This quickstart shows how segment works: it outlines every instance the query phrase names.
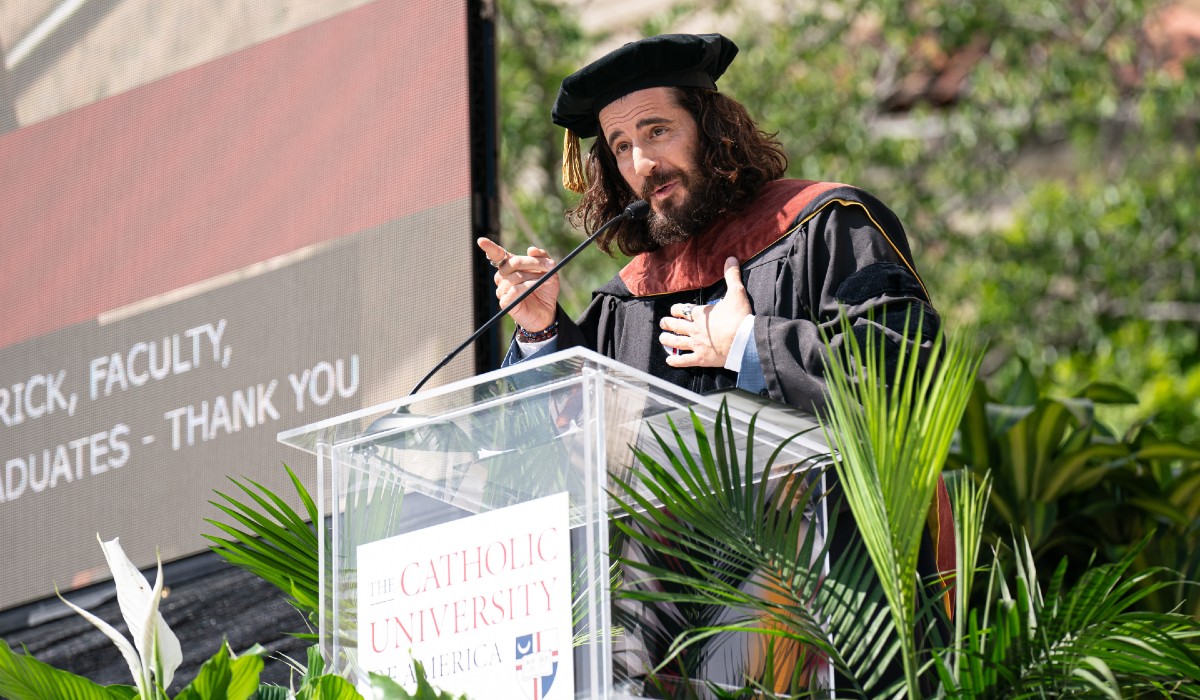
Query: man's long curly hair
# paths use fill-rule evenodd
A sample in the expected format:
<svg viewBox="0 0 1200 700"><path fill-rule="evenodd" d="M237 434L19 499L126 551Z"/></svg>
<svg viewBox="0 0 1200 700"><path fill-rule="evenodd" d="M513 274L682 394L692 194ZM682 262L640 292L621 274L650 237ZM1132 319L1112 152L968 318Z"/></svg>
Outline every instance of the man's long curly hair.
<svg viewBox="0 0 1200 700"><path fill-rule="evenodd" d="M671 88L676 104L692 115L698 125L699 151L695 166L713 178L713 194L719 200L718 215L739 211L751 202L766 183L781 177L789 164L776 134L763 133L740 103L722 93L700 88ZM602 134L594 140L585 164L588 186L579 205L568 213L570 221L590 234L605 222L621 213L638 196L621 176L614 156ZM650 238L645 221L625 221L615 226L597 239L597 246L610 255L613 245L627 256L652 251L661 246Z"/></svg>

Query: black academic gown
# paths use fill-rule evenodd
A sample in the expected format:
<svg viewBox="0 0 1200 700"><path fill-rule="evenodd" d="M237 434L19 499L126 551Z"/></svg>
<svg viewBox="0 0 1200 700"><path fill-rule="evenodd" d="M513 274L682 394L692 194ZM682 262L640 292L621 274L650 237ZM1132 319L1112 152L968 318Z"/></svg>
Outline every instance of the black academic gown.
<svg viewBox="0 0 1200 700"><path fill-rule="evenodd" d="M659 341L661 320L675 303L708 304L725 296L724 261L729 256L737 257L755 318L753 340L765 386L761 393L775 400L817 413L826 402L826 340L836 347L844 340L840 315L844 314L860 343L881 333L892 350L904 343L927 359L940 322L918 275L902 225L888 208L865 191L841 184L781 179L768 184L752 204L736 215L719 220L700 237L636 257L621 273L594 293L592 302L576 321L559 309L557 349L581 345L700 394L737 386L739 374L722 368L673 368L666 363L667 353ZM953 570L955 546L947 492L941 483L930 513L930 536L922 553L921 574ZM854 528L841 528L843 541L854 538Z"/></svg>
<svg viewBox="0 0 1200 700"><path fill-rule="evenodd" d="M765 186L754 202L738 214L721 219L699 237L635 257L616 277L595 292L591 303L577 321L571 319L559 308L556 350L581 345L700 394L737 386L738 374L722 368L674 368L666 364L667 353L659 341L659 322L675 303L705 304L721 298L726 290L723 273L726 257L737 257L755 318L753 340L765 389L760 392L773 399L815 413L825 405L826 337L834 347L844 341L840 313L844 313L860 342L882 336L892 351L904 345L927 361L940 322L916 270L902 224L888 208L863 190L841 184L779 179ZM932 553L938 571L952 571L955 548L948 493L941 482L930 515ZM505 363L519 360L513 347ZM885 352L885 363L896 355Z"/></svg>
<svg viewBox="0 0 1200 700"><path fill-rule="evenodd" d="M769 184L750 206L735 216L723 218L698 238L638 256L616 277L594 293L592 302L576 322L559 310L558 349L580 345L699 393L735 387L738 373L719 368L673 368L666 363L667 353L661 344L659 322L675 303L708 304L726 294L722 267L727 256L737 256L755 317L753 338L766 388L761 393L788 404L815 412L823 404L825 392L825 338L840 344L839 311L843 309L857 335L879 329L893 348L901 343L916 344L918 352L927 353L939 319L917 274L902 225L888 208L864 191L840 184L781 179ZM905 318L909 316L913 327L904 335ZM915 330L917 319L924 319L920 332Z"/></svg>

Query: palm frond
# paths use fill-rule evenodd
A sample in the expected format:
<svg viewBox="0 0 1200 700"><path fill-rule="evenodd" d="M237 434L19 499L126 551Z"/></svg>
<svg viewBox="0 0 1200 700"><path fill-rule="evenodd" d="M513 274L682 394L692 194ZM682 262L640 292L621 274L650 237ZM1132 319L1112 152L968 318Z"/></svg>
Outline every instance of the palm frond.
<svg viewBox="0 0 1200 700"><path fill-rule="evenodd" d="M310 494L290 467L284 465L302 504L308 522L280 496L253 480L229 479L249 500L239 498L217 491L218 501L209 501L213 506L237 523L240 527L213 519L204 519L227 537L203 534L211 543L210 548L225 560L258 576L281 590L296 608L307 615L313 627L317 624L319 605L319 549L318 534L311 523L319 523L318 510Z"/></svg>
<svg viewBox="0 0 1200 700"><path fill-rule="evenodd" d="M835 353L841 370L828 372L828 419L822 422L828 443L837 450L837 476L879 578L902 641L904 671L910 696L919 696L919 660L916 633L917 560L928 511L956 429L970 397L980 356L968 351L969 343L965 336L936 336L931 353L937 361L924 368L917 353L904 346L888 347L884 335L869 336L862 343L843 320L845 341ZM906 337L920 337L919 329L901 334Z"/></svg>
<svg viewBox="0 0 1200 700"><path fill-rule="evenodd" d="M936 368L923 370L901 357L890 376L882 375L882 347L844 348L843 360L858 373L831 377L833 401L824 431L837 452L836 476L851 510L832 508L825 528L813 527L829 494L823 480L834 472L806 462L784 471L771 457L767 472L784 476L754 483L723 408L710 428L693 415L690 441L674 423L656 438L662 457L638 453L638 466L613 494L624 515L613 525L644 554L619 560L640 578L624 595L645 604L650 624L662 622L660 669L700 671L714 641L733 635L754 635L771 664L747 667L742 690L708 688L710 697L812 697L828 692L795 662L818 656L837 670L837 697L1185 697L1200 698L1200 622L1186 615L1141 612L1139 603L1181 582L1164 569L1137 565L1142 543L1111 564L1089 564L1080 577L1069 576L1066 562L1039 580L1033 549L1025 540L1007 556L982 550L992 481L987 473L960 472L952 479L957 553L953 621L945 620L946 588L917 580L917 554L930 502L956 426L968 402L978 360L963 341L939 338L935 344ZM783 653L791 644L804 654Z"/></svg>
<svg viewBox="0 0 1200 700"><path fill-rule="evenodd" d="M954 636L941 647L949 649L952 657L953 675L957 676L962 673L961 642L967 635L967 626L971 613L969 608L973 595L991 488L990 475L986 474L978 481L959 471L954 480L953 512L956 532L956 567L953 582L955 593Z"/></svg>
<svg viewBox="0 0 1200 700"><path fill-rule="evenodd" d="M991 607L992 624L981 624L973 610L969 630L960 643L962 666L956 674L943 673L943 684L964 697L992 696L1002 691L1005 695L1022 696L1049 691L1056 695L1120 696L1145 692L1154 697L1200 698L1200 622L1187 615L1135 611L1139 600L1162 587L1174 585L1174 576L1162 569L1132 570L1141 548L1134 548L1116 563L1091 566L1073 586L1064 587L1066 560L1057 567L1044 591L1040 586L1030 543L1021 540L1013 584L999 583L999 596ZM994 580L1003 572L993 571Z"/></svg>
<svg viewBox="0 0 1200 700"><path fill-rule="evenodd" d="M767 473L784 473L774 481L754 481L749 454L738 459L726 408L722 406L711 434L697 418L692 421L696 452L691 454L679 428L671 423L672 436L656 435L665 464L638 452L639 466L629 481L618 481L617 499L625 516L613 523L641 554L621 553L621 564L643 576L622 595L652 607L656 615L643 621L641 633L656 623L662 628L652 641L667 644L659 666L680 674L697 672L713 652L711 642L734 635L754 635L767 657L790 648L792 666L765 664L746 669L749 685L782 683L792 692L806 692L816 676L798 674L799 662L819 657L841 670L850 686L838 690L843 697L880 697L887 660L899 654L885 598L876 584L870 560L860 544L829 562L830 533L837 527L837 509L822 523L824 467L815 460L784 469L775 465L786 445L779 445L767 462ZM752 445L756 418L752 419L744 441Z"/></svg>

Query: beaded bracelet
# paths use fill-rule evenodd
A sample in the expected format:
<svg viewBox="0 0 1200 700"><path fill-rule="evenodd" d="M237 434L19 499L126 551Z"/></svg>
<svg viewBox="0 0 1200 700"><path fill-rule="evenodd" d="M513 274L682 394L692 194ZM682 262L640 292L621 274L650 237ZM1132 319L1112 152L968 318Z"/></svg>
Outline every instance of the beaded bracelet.
<svg viewBox="0 0 1200 700"><path fill-rule="evenodd" d="M558 322L555 321L543 330L534 332L527 331L519 326L515 329L518 342L531 343L541 342L551 339L557 335L557 330Z"/></svg>

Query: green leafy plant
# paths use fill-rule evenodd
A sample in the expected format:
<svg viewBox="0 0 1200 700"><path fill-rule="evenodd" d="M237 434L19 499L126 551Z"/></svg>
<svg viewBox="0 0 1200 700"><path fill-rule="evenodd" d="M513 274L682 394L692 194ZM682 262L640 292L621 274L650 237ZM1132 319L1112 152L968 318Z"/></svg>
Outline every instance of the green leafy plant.
<svg viewBox="0 0 1200 700"><path fill-rule="evenodd" d="M312 523L321 523L317 506L303 483L288 465L283 465L304 508L304 516L297 512L283 498L249 478L244 483L233 478L229 479L250 501L242 500L218 491L221 500L209 502L243 527L239 528L210 518L205 520L230 537L203 535L212 543L211 549L227 561L256 575L280 589L297 609L306 614L313 629L318 625L319 603L319 541Z"/></svg>
<svg viewBox="0 0 1200 700"><path fill-rule="evenodd" d="M11 698L15 700L41 700L58 697L74 700L127 700L140 697L137 687L125 685L102 686L86 678L55 668L28 655L15 653L4 640L0 639L0 697Z"/></svg>
<svg viewBox="0 0 1200 700"><path fill-rule="evenodd" d="M312 524L320 522L319 512L310 493L290 467L284 466L308 520L291 507L283 497L255 481L230 479L245 495L244 499L217 492L222 501L209 502L242 526L235 527L213 519L205 519L230 537L205 536L212 542L211 548L225 560L262 578L281 590L295 607L305 613L314 627L319 623L319 558L318 537ZM379 475L375 477L353 470L350 476L351 484L343 526L377 537L394 535L404 494L394 479ZM309 648L307 665L298 668L302 671L300 687L294 692L286 688L264 685L259 688L256 700L349 700L361 697L353 685L336 675L324 673L325 665L318 646ZM386 676L371 674L368 684L379 700L456 700L430 686L421 663L415 662L414 674L418 684L412 695ZM316 637L310 633L300 637Z"/></svg>
<svg viewBox="0 0 1200 700"><path fill-rule="evenodd" d="M1001 398L994 398L983 382L977 382L959 428L960 438L947 463L950 468L964 468L977 479L988 473L993 481L986 537L991 543L1005 542L1014 527L1028 538L1034 558L1045 572L1053 571L1059 559L1068 559L1067 582L1074 581L1094 555L1099 563L1115 563L1137 546L1139 568L1158 566L1176 570L1195 580L1200 574L1200 446L1159 438L1151 425L1138 424L1120 435L1100 421L1096 413L1104 407L1133 404L1137 398L1124 389L1110 384L1093 383L1068 399L1041 395L1036 378L1025 367ZM1138 603L1146 609L1164 611L1177 609L1184 604L1194 617L1200 614L1200 602L1181 585L1159 591Z"/></svg>
<svg viewBox="0 0 1200 700"><path fill-rule="evenodd" d="M42 663L27 655L16 654L4 643L0 641L0 695L8 700L107 700L137 698L141 700L166 700L166 690L182 660L180 643L158 611L163 585L161 561L153 588L125 554L117 539L101 543L112 575L122 616L132 637L132 643L105 621L64 599L66 604L94 625L117 646L129 667L135 685L101 686L87 679ZM255 692L262 667L262 648L256 646L237 658L225 643L217 653L203 664L196 678L176 695L176 700L247 700Z"/></svg>
<svg viewBox="0 0 1200 700"><path fill-rule="evenodd" d="M935 482L971 392L976 359L963 342L939 340L938 365L920 369L901 354L895 374L883 375L882 352L848 343L832 384L826 430L836 451L835 470L854 520L832 514L824 541L801 513L815 513L810 465L771 486L750 483L726 418L709 432L699 420L692 421L696 453L689 453L679 427L659 441L668 457L662 464L643 454L634 480L664 505L655 509L627 482L618 495L626 517L619 526L645 547L688 563L688 568L656 568L634 559L622 562L629 568L674 584L673 590L632 588L627 594L647 603L650 613L680 604L721 606L736 612L733 618L684 632L660 661L660 671L699 641L720 635L750 635L761 639L761 667L746 669L745 690L708 690L721 697L800 697L828 695L815 668L827 662L836 674L838 697L888 698L946 697L950 698L1100 696L1200 697L1200 623L1184 614L1137 611L1140 600L1177 583L1170 571L1159 568L1135 569L1136 546L1114 563L1091 565L1071 584L1061 563L1042 585L1029 545L1017 536L1013 569L998 566L996 548L986 557L983 543L989 480L953 479L957 544L952 621L945 615L947 588L918 584L916 553ZM860 541L835 551L828 546L842 527L853 527ZM730 566L754 572L755 591L723 576ZM857 367L853 382L844 366ZM829 553L828 572L820 565Z"/></svg>
<svg viewBox="0 0 1200 700"><path fill-rule="evenodd" d="M426 679L423 665L418 661L414 661L414 669L418 687L411 694L389 677L373 673L370 677L370 685L376 692L375 696L381 700L467 700L466 696L457 696L436 689Z"/></svg>
<svg viewBox="0 0 1200 700"><path fill-rule="evenodd" d="M1134 570L1134 551L1116 563L1090 567L1073 587L1064 584L1065 559L1052 574L1049 585L1043 589L1027 541L1017 551L1014 579L1009 584L999 567L992 569L988 586L999 589L998 599L968 612L965 634L958 639L952 656L959 665L954 669L937 657L942 696L960 698L1065 696L1191 698L1200 697L1200 659L1197 641L1200 631L1193 619L1177 614L1150 614L1136 612L1137 600L1157 588L1170 585L1170 572L1158 569Z"/></svg>
<svg viewBox="0 0 1200 700"><path fill-rule="evenodd" d="M843 370L829 373L829 418L822 422L829 445L837 451L837 474L887 599L900 638L905 681L910 697L918 697L919 660L916 633L917 560L922 536L928 521L928 506L933 502L939 476L960 418L968 400L978 363L962 336L955 336L945 343L940 335L931 353L938 364L922 367L917 354L908 352L901 346L891 352L896 368L889 372L884 338L845 342L837 358ZM862 368L855 377L849 368Z"/></svg>
<svg viewBox="0 0 1200 700"><path fill-rule="evenodd" d="M363 700L363 695L350 683L339 676L325 673L325 664L318 647L314 646L309 648L307 655L307 664L303 668L299 689L295 691L279 686L261 685L254 700ZM367 697L371 700L468 700L463 696L453 696L435 689L428 681L422 664L414 661L414 676L418 685L411 693L390 678L379 674L371 674L366 684L369 691Z"/></svg>
<svg viewBox="0 0 1200 700"><path fill-rule="evenodd" d="M161 561L159 561L155 584L152 588L146 579L125 554L116 538L101 545L115 585L119 607L132 639L132 643L109 624L63 598L63 602L94 625L117 646L128 665L140 695L147 700L155 700L164 694L164 688L169 686L176 670L182 661L182 653L179 641L162 618L158 608L163 586Z"/></svg>
<svg viewBox="0 0 1200 700"><path fill-rule="evenodd" d="M111 625L68 601L63 601L104 633L118 647L129 666L135 685L102 686L88 679L43 663L27 654L18 654L0 639L0 698L15 700L168 700L166 690L183 658L179 642L157 610L163 587L161 561L153 588L125 554L116 539L101 543L115 582L119 607L134 641L130 642ZM174 700L365 700L356 688L342 677L324 673L324 664L317 647L310 647L298 690L258 683L265 651L257 645L237 656L225 642L217 652L203 663L196 677L174 696ZM387 677L373 674L366 685L373 700L467 700L436 691L428 682L419 661L414 671L418 686L412 694Z"/></svg>

